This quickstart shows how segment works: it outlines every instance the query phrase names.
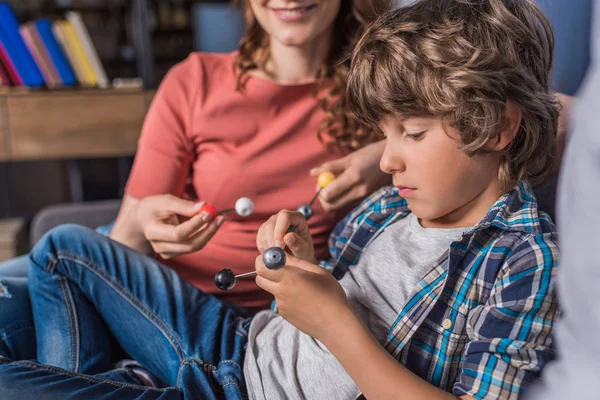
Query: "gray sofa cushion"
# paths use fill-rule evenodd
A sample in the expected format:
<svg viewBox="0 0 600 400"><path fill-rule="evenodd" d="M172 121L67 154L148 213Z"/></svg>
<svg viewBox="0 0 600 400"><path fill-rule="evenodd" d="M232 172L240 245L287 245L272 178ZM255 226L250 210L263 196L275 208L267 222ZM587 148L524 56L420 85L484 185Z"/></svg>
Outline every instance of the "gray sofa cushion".
<svg viewBox="0 0 600 400"><path fill-rule="evenodd" d="M118 213L121 202L118 198L117 200L97 201L89 202L60 204L49 206L43 209L36 214L31 224L29 237L31 247L48 231L56 226L70 223L82 225L93 229L101 225L107 224L114 220Z"/></svg>

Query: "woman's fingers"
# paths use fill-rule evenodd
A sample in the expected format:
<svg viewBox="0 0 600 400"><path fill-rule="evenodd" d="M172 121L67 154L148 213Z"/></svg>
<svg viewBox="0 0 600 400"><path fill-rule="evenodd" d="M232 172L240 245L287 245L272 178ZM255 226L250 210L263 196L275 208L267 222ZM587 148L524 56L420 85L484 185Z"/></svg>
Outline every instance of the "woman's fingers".
<svg viewBox="0 0 600 400"><path fill-rule="evenodd" d="M205 203L203 202L196 203L191 201L182 199L172 195L164 195L156 199L156 203L155 205L160 214L175 214L184 216L189 217L193 217L198 211Z"/></svg>
<svg viewBox="0 0 600 400"><path fill-rule="evenodd" d="M225 216L219 216L216 220L212 222L204 229L190 239L190 243L194 252L204 247L217 231L220 227L224 221Z"/></svg>
<svg viewBox="0 0 600 400"><path fill-rule="evenodd" d="M210 214L201 214L194 216L188 220L176 225L173 225L161 220L156 220L152 221L147 225L146 234L146 238L150 241L180 242L184 242L196 232L203 228L210 220Z"/></svg>
<svg viewBox="0 0 600 400"><path fill-rule="evenodd" d="M210 222L202 221L201 223L195 222L183 227L178 233L174 233L168 229L169 226L164 227L159 224L149 227L151 234L154 238L150 242L155 252L159 254L164 258L169 258L184 254L195 252L203 248L218 230L224 221L224 216L220 216L215 220ZM171 227L175 230L186 223L183 223L176 227Z"/></svg>

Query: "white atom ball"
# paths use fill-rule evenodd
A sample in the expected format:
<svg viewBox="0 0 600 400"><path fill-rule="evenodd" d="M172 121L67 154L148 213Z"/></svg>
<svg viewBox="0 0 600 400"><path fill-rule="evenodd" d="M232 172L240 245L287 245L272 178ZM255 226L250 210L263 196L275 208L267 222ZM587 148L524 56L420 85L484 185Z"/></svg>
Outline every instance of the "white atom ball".
<svg viewBox="0 0 600 400"><path fill-rule="evenodd" d="M235 207L236 213L240 216L245 217L249 216L253 213L254 209L254 203L249 198L245 197L241 198L239 198L236 202Z"/></svg>

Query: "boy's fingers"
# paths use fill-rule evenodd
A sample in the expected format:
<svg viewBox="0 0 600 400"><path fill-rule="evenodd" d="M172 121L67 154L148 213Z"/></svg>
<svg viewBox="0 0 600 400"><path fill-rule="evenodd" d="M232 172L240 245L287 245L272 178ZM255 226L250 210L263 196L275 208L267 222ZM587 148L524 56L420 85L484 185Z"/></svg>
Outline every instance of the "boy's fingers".
<svg viewBox="0 0 600 400"><path fill-rule="evenodd" d="M275 282L279 282L282 278L283 273L282 271L285 267L278 270L272 270L267 268L263 262L262 255L258 255L255 261L255 268L258 276L260 276L268 280Z"/></svg>
<svg viewBox="0 0 600 400"><path fill-rule="evenodd" d="M295 233L289 233L284 236L284 242L292 252L296 256L301 257L305 255L303 254L306 250L307 243L301 236Z"/></svg>
<svg viewBox="0 0 600 400"><path fill-rule="evenodd" d="M283 245L285 235L287 234L290 227L295 227L297 231L302 229L301 222L306 219L300 214L301 213L288 211L286 210L278 214L273 233L274 243L271 245L282 247Z"/></svg>
<svg viewBox="0 0 600 400"><path fill-rule="evenodd" d="M292 255L286 253L287 259L286 265L282 269L289 267L295 267L310 272L320 272L325 270L322 267L303 260Z"/></svg>
<svg viewBox="0 0 600 400"><path fill-rule="evenodd" d="M265 226L263 225L259 230L256 240L257 250L258 248L259 253L263 253L268 247L268 245L266 235Z"/></svg>
<svg viewBox="0 0 600 400"><path fill-rule="evenodd" d="M261 288L266 291L274 295L275 297L278 284L279 283L271 281L259 275L257 275L255 279L256 284Z"/></svg>
<svg viewBox="0 0 600 400"><path fill-rule="evenodd" d="M274 234L275 216L273 216L265 223L264 236L264 240L266 243L266 248L273 247L274 245Z"/></svg>
<svg viewBox="0 0 600 400"><path fill-rule="evenodd" d="M283 247L283 240L286 233L288 229L291 225L291 219L288 212L281 211L283 212L278 213L273 231L273 242L269 244L272 246Z"/></svg>
<svg viewBox="0 0 600 400"><path fill-rule="evenodd" d="M278 218L275 229L275 240L279 240L283 242L284 236L291 231L289 231L290 227L294 227L294 232L303 237L310 236L310 233L308 229L308 224L306 219L300 212L296 211L287 211L279 215Z"/></svg>

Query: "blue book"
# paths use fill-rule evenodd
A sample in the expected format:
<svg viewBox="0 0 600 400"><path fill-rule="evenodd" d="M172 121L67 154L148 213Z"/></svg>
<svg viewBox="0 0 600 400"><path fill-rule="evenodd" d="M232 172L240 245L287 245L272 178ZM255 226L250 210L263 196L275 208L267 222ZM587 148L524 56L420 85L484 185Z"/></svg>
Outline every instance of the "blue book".
<svg viewBox="0 0 600 400"><path fill-rule="evenodd" d="M73 69L52 31L52 25L50 21L46 19L41 19L34 23L43 43L47 50L49 55L59 74L61 80L64 86L72 86L77 84L77 80Z"/></svg>
<svg viewBox="0 0 600 400"><path fill-rule="evenodd" d="M18 73L21 77L25 86L34 87L44 86L45 82L42 74L25 44L19 32L19 24L15 15L10 7L7 3L0 2L0 41L3 45L8 55L11 59Z"/></svg>

